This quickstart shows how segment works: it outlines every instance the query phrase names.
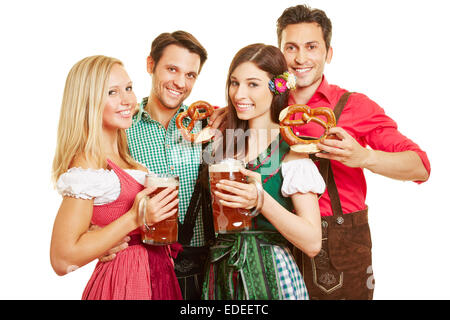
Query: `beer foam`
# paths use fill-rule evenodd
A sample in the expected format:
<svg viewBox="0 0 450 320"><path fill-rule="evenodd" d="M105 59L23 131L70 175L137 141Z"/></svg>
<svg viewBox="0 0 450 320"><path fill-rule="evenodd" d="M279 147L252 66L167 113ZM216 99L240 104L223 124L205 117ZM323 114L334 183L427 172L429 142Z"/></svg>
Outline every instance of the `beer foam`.
<svg viewBox="0 0 450 320"><path fill-rule="evenodd" d="M175 188L179 187L179 182L177 181L167 180L163 179L159 179L155 180L153 179L148 182L148 186L154 186L160 188Z"/></svg>
<svg viewBox="0 0 450 320"><path fill-rule="evenodd" d="M154 186L160 188L177 188L179 185L179 180L176 179L172 177L160 177L156 175L149 174L148 176L147 174L146 185L147 187Z"/></svg>
<svg viewBox="0 0 450 320"><path fill-rule="evenodd" d="M245 168L245 167L242 161L233 159L227 159L217 164L213 164L209 166L209 172L239 172L240 167L241 168Z"/></svg>

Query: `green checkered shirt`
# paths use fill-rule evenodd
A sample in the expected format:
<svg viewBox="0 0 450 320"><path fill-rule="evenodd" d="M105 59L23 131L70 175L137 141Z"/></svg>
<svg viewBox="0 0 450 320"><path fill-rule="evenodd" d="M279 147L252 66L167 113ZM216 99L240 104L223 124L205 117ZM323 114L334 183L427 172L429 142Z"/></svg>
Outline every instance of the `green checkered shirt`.
<svg viewBox="0 0 450 320"><path fill-rule="evenodd" d="M186 110L188 106L182 105L169 123L167 130L158 122L152 119L144 109L149 98L144 98L140 106L140 110L133 118L133 124L127 131L127 138L130 151L133 158L147 167L149 171L157 173L168 173L178 175L180 179L179 198L179 220L183 224L185 216L194 188L198 173L202 150L201 144L194 145L183 138L176 126L176 118L179 113ZM204 235L202 221L199 213L194 230L194 234L191 243L192 246L204 246ZM201 121L196 123L193 132L195 133L201 130ZM190 119L185 119L188 123Z"/></svg>

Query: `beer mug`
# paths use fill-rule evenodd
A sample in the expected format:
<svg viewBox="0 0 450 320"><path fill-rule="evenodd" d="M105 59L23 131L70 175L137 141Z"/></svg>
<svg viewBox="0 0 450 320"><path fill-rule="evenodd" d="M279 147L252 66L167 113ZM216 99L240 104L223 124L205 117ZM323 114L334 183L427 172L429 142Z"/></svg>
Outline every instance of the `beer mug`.
<svg viewBox="0 0 450 320"><path fill-rule="evenodd" d="M154 245L165 245L173 243L178 240L178 204L176 205L177 213L170 217L151 226L147 225L145 217L147 201L142 201L139 205L139 212L142 223L141 232L141 239L143 243ZM179 189L179 177L171 174L147 174L145 180L145 187L149 187L152 186L158 188L149 196L153 196L157 194L167 187L171 187L177 190Z"/></svg>
<svg viewBox="0 0 450 320"><path fill-rule="evenodd" d="M228 233L249 230L251 226L251 218L249 215L249 210L242 208L234 208L223 206L219 201L220 199L213 193L217 190L222 193L227 194L231 194L223 190L216 189L216 184L221 180L230 180L248 184L246 177L238 170L241 168L245 168L244 162L239 160L231 159L225 159L218 163L209 165L209 171L213 216L214 228L217 233Z"/></svg>

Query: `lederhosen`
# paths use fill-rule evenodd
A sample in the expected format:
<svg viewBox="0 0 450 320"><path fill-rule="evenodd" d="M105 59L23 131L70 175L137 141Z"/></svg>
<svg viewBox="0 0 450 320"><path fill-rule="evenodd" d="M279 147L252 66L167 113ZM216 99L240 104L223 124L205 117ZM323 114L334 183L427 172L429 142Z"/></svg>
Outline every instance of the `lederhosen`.
<svg viewBox="0 0 450 320"><path fill-rule="evenodd" d="M313 160L319 161L319 170L325 181L330 199L333 216L322 216L322 248L316 257L310 258L299 250L294 250L296 259L304 278L310 299L329 300L345 299L358 300L369 300L373 299L374 281L372 269L371 239L368 221L368 209L350 213L344 215L342 208L331 165L330 160L313 157ZM334 110L337 123L351 93L347 92L340 99Z"/></svg>
<svg viewBox="0 0 450 320"><path fill-rule="evenodd" d="M183 247L183 251L174 259L175 265L175 271L181 290L184 300L200 300L206 264L208 259L210 246L214 243L215 237L212 215L211 201L209 187L209 180L208 167L205 161L201 161L198 171L198 175L194 189L185 217L183 225L179 221L178 236L178 241ZM202 219L205 245L201 247L195 247L189 245L193 236L193 230L198 218L200 211ZM205 152L207 144L202 144L202 153ZM206 127L206 120L202 120L202 128Z"/></svg>

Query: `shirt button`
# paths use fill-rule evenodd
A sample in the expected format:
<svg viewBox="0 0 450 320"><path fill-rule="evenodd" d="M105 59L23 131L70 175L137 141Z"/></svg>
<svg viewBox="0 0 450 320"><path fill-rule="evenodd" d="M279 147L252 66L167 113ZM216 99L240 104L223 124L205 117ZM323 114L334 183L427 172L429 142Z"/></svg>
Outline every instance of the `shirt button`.
<svg viewBox="0 0 450 320"><path fill-rule="evenodd" d="M174 170L174 166L170 166L170 169L173 171Z"/></svg>

